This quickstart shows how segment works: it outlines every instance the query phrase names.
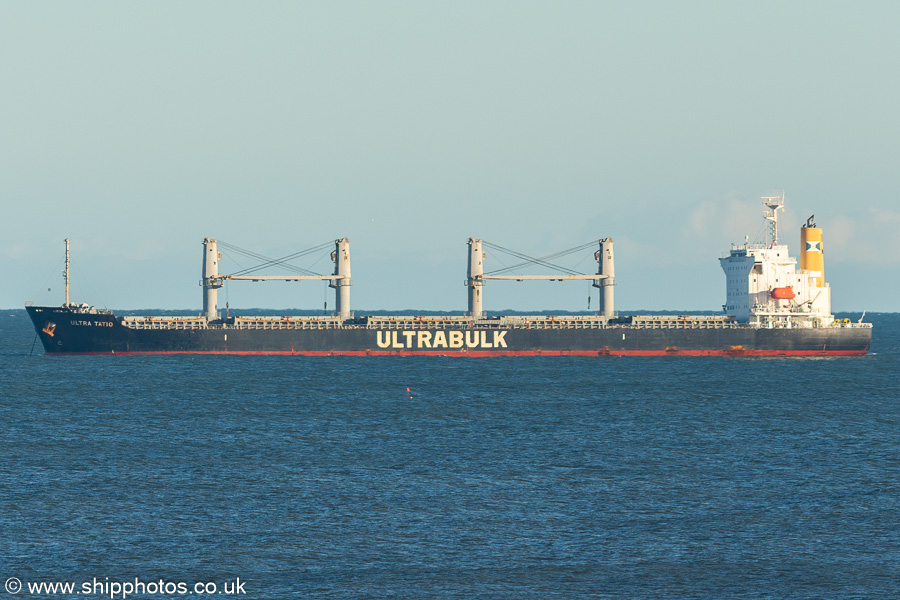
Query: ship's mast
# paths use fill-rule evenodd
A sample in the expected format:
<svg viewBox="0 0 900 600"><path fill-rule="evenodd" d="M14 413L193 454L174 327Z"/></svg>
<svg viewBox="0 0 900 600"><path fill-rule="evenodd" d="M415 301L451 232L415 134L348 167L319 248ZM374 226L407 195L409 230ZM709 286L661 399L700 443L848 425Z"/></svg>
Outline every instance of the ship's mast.
<svg viewBox="0 0 900 600"><path fill-rule="evenodd" d="M614 271L613 238L609 237L599 241L599 249L595 254L595 258L598 262L598 275L604 276L602 279L598 278L593 284L594 287L598 287L602 292L600 299L599 312L603 317L611 318L615 316L614 303L614 288L615 284Z"/></svg>
<svg viewBox="0 0 900 600"><path fill-rule="evenodd" d="M763 203L770 209L764 213L764 218L771 223L770 228L772 239L771 246L777 245L778 241L778 209L784 210L784 201L785 197L784 192L779 196L774 196L762 197Z"/></svg>
<svg viewBox="0 0 900 600"><path fill-rule="evenodd" d="M334 263L334 279L331 280L330 287L335 288L335 304L338 315L341 320L346 320L351 317L350 308L350 299L351 273L349 249L349 239L345 237L340 239L335 240L335 249L332 253L331 257Z"/></svg>
<svg viewBox="0 0 900 600"><path fill-rule="evenodd" d="M217 240L205 237L202 243L203 249L202 277L200 284L203 288L203 311L208 321L219 319L219 314L217 308L217 290L224 285L222 280L219 276L218 269L218 263L220 256L217 247Z"/></svg>
<svg viewBox="0 0 900 600"><path fill-rule="evenodd" d="M483 309L482 290L484 283L484 269L483 264L485 256L482 247L482 239L469 238L467 243L469 248L468 253L469 260L468 263L466 284L468 287L468 314L477 319L483 317Z"/></svg>
<svg viewBox="0 0 900 600"><path fill-rule="evenodd" d="M68 306L70 303L70 249L69 238L65 238L65 269L63 273L65 282L65 302L64 306Z"/></svg>

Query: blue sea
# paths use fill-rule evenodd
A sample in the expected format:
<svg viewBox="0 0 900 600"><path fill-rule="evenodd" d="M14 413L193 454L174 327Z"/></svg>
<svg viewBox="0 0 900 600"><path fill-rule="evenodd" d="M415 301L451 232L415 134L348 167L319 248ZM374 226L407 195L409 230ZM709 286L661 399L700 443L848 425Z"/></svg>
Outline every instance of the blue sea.
<svg viewBox="0 0 900 600"><path fill-rule="evenodd" d="M327 358L222 356L45 357L23 310L0 311L0 576L1 598L150 598L195 596L204 591L226 597L279 599L438 598L540 599L609 598L711 599L734 598L898 598L900 589L900 314L867 315L875 325L872 352L865 357L820 359L668 358ZM36 583L75 584L72 592L34 593Z"/></svg>

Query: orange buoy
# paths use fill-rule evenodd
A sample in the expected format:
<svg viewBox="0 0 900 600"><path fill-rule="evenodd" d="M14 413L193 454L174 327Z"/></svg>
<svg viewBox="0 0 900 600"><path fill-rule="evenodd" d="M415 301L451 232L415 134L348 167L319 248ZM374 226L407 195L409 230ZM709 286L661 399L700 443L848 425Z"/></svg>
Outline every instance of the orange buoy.
<svg viewBox="0 0 900 600"><path fill-rule="evenodd" d="M771 297L774 299L792 299L796 297L796 295L791 285L785 287L780 287L774 288L771 292Z"/></svg>

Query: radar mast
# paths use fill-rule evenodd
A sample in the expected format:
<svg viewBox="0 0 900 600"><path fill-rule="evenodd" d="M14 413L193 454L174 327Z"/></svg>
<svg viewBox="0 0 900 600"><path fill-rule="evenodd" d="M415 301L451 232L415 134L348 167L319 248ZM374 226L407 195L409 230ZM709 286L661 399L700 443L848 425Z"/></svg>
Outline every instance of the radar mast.
<svg viewBox="0 0 900 600"><path fill-rule="evenodd" d="M778 209L784 210L784 203L785 197L784 192L779 196L773 196L761 197L765 206L767 206L769 210L764 213L764 218L771 223L770 228L772 240L770 246L774 246L778 244Z"/></svg>

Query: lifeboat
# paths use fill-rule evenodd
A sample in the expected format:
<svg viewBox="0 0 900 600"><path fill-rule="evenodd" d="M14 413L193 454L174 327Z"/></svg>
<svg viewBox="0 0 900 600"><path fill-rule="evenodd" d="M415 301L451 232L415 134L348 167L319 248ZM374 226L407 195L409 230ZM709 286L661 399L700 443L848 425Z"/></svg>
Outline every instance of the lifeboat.
<svg viewBox="0 0 900 600"><path fill-rule="evenodd" d="M796 297L796 295L791 285L784 287L780 287L774 288L771 292L771 297L774 299L779 299L783 300L788 299L792 299Z"/></svg>

